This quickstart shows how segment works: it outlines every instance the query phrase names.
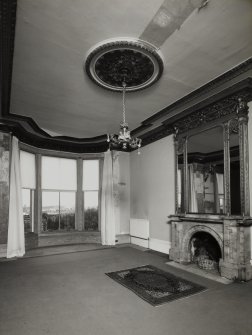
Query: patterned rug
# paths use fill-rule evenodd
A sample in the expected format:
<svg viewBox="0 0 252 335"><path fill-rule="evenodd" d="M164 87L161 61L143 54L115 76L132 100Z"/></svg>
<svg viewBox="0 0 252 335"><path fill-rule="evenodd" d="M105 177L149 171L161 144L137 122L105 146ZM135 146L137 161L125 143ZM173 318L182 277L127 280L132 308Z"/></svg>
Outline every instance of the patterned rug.
<svg viewBox="0 0 252 335"><path fill-rule="evenodd" d="M131 290L140 297L152 305L155 306L197 293L206 289L205 287L199 285L186 280L176 276L168 272L166 272L151 265L147 265L139 267L115 272L106 273L109 277Z"/></svg>

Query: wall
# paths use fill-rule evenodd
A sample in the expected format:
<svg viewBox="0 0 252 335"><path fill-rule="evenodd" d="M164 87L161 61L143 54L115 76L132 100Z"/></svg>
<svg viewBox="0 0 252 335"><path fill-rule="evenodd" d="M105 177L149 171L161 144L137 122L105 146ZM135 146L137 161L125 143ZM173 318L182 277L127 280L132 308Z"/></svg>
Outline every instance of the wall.
<svg viewBox="0 0 252 335"><path fill-rule="evenodd" d="M119 152L115 154L118 155L119 170L119 174L115 184L114 185L114 190L116 194L115 198L116 200L116 238L118 241L118 243L129 243L129 231L130 209L130 154L125 152Z"/></svg>
<svg viewBox="0 0 252 335"><path fill-rule="evenodd" d="M8 134L0 133L0 257L5 256L6 252L7 237L8 231L8 220L9 198L9 174L10 150L9 152L10 144L10 137Z"/></svg>
<svg viewBox="0 0 252 335"><path fill-rule="evenodd" d="M171 239L170 232L170 224L167 224L169 215L175 213L175 169L173 136L169 136L164 138L145 147L141 148L141 153L139 156L136 151L132 152L130 156L131 194L131 218L146 219L150 220L150 248L156 250L168 253Z"/></svg>

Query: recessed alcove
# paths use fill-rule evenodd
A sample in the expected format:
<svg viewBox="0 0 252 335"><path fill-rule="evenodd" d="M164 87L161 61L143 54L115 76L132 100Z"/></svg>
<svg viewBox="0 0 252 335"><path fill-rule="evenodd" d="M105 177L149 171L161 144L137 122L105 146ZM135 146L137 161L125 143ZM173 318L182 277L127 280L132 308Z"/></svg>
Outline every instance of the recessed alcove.
<svg viewBox="0 0 252 335"><path fill-rule="evenodd" d="M210 234L206 232L201 231L195 233L192 237L189 244L190 253L192 262L197 264L199 268L206 270L219 270L219 261L222 256L221 248L219 244L215 238Z"/></svg>

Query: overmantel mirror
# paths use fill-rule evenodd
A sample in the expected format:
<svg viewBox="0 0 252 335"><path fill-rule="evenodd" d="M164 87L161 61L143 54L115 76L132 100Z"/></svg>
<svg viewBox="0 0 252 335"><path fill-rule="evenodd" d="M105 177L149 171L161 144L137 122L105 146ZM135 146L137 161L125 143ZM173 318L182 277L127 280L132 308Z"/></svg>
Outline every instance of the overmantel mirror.
<svg viewBox="0 0 252 335"><path fill-rule="evenodd" d="M249 216L248 162L247 130L248 114L248 109L246 104L240 99L237 105L235 112L228 117L215 121L210 124L204 124L187 132L179 133L175 136L176 160L176 214L180 215L193 214L197 214L235 216Z"/></svg>

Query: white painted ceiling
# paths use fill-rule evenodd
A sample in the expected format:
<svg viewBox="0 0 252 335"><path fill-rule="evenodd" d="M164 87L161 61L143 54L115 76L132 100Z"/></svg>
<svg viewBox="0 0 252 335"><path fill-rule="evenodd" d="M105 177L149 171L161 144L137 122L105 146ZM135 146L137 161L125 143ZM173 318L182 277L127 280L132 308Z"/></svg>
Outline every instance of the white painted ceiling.
<svg viewBox="0 0 252 335"><path fill-rule="evenodd" d="M144 37L149 42L153 42L153 34L151 23L162 5L172 6L175 0L106 0L18 0L11 101L11 113L32 117L37 124L51 134L87 138L117 132L122 115L122 107L121 94L108 91L96 86L86 75L83 66L88 50L96 44L107 39L124 37L137 38ZM178 30L168 37L159 48L164 61L164 72L159 82L146 90L127 94L126 99L126 116L131 129L137 128L143 120L250 57L252 53L251 35L252 31L252 0L209 0L208 5L199 11L195 9ZM166 27L159 26L154 33L165 34Z"/></svg>

